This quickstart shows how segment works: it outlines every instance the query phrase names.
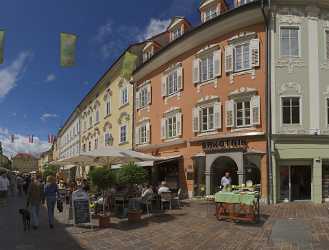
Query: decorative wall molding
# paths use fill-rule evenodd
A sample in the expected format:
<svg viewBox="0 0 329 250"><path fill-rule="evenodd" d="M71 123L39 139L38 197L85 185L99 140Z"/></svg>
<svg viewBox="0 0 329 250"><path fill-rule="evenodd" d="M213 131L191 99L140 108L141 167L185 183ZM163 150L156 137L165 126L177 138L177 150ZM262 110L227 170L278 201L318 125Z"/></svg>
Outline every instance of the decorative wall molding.
<svg viewBox="0 0 329 250"><path fill-rule="evenodd" d="M219 97L217 96L206 96L201 98L196 102L199 104L206 102L215 101L217 101L215 100L219 101Z"/></svg>
<svg viewBox="0 0 329 250"><path fill-rule="evenodd" d="M245 87L241 87L241 88L229 93L228 97L229 95L230 97L233 96L242 95L253 94L257 92L257 90L253 88Z"/></svg>
<svg viewBox="0 0 329 250"><path fill-rule="evenodd" d="M303 68L307 66L304 59L300 58L289 58L283 59L285 58L281 58L277 60L276 65L277 68L287 68L289 73L293 73L295 67Z"/></svg>
<svg viewBox="0 0 329 250"><path fill-rule="evenodd" d="M239 34L232 37L228 39L228 43L231 44L237 43L241 41L242 40L249 40L255 38L257 38L257 33L255 32L240 32Z"/></svg>
<svg viewBox="0 0 329 250"><path fill-rule="evenodd" d="M130 120L130 115L126 112L122 112L120 115L119 120L118 118L118 123L121 124Z"/></svg>
<svg viewBox="0 0 329 250"><path fill-rule="evenodd" d="M302 94L302 88L300 84L293 82L287 82L289 83L285 83L281 85L280 90L280 94L284 94L288 92L290 90L291 90L297 94Z"/></svg>

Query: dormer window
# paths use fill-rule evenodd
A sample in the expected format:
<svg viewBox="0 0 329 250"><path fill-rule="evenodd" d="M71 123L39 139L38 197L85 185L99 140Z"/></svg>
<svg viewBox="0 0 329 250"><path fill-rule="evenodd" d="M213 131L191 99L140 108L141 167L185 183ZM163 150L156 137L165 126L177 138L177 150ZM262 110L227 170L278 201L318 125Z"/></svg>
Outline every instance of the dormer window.
<svg viewBox="0 0 329 250"><path fill-rule="evenodd" d="M153 55L153 50L148 50L147 52L146 50L143 54L143 62L145 62L149 60Z"/></svg>
<svg viewBox="0 0 329 250"><path fill-rule="evenodd" d="M182 31L181 27L178 27L174 29L171 33L171 39L172 41L178 38L182 35Z"/></svg>
<svg viewBox="0 0 329 250"><path fill-rule="evenodd" d="M212 19L218 15L217 12L216 6L210 6L212 7L208 7L205 11L204 16L204 22L208 21L208 20Z"/></svg>
<svg viewBox="0 0 329 250"><path fill-rule="evenodd" d="M236 6L234 7L238 7L245 4L252 2L254 0L236 0L235 4Z"/></svg>

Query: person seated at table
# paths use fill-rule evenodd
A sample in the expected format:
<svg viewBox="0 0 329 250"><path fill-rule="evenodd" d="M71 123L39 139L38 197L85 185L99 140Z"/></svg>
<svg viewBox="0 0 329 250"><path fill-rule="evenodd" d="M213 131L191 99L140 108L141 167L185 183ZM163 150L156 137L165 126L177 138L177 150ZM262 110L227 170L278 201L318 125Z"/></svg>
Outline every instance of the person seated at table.
<svg viewBox="0 0 329 250"><path fill-rule="evenodd" d="M166 182L164 181L162 181L160 186L158 190L158 194L161 195L161 193L170 192L170 190L167 186Z"/></svg>
<svg viewBox="0 0 329 250"><path fill-rule="evenodd" d="M149 197L153 195L153 190L151 185L146 185L146 189L144 189L142 193L141 198L144 200L148 199Z"/></svg>
<svg viewBox="0 0 329 250"><path fill-rule="evenodd" d="M221 184L222 190L226 190L226 189L230 184L231 186L232 180L230 176L230 173L226 171L224 176L221 179Z"/></svg>

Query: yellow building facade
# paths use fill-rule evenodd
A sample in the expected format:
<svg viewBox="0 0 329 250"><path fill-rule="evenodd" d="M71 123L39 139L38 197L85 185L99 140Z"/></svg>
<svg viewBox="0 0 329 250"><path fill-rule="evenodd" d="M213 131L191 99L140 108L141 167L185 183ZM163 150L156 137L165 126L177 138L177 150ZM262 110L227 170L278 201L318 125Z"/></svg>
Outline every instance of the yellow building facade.
<svg viewBox="0 0 329 250"><path fill-rule="evenodd" d="M95 150L100 147L107 147L112 146L125 149L132 149L133 141L133 86L129 81L132 71L135 67L137 58L135 55L142 49L142 45L132 45L111 67L101 78L91 91L87 95L83 100L78 107L80 111L80 117L81 135L80 133L81 153Z"/></svg>

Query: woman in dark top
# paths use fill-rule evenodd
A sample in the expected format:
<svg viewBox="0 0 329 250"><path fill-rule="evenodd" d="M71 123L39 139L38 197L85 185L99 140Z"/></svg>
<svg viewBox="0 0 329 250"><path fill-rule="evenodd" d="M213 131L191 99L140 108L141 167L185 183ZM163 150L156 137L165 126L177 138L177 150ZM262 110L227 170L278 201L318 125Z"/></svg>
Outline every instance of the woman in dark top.
<svg viewBox="0 0 329 250"><path fill-rule="evenodd" d="M56 200L58 196L58 187L56 183L56 178L53 176L48 176L47 179L47 183L45 187L44 193L47 204L48 214L48 220L50 228L53 228L54 226L54 211L56 203Z"/></svg>

